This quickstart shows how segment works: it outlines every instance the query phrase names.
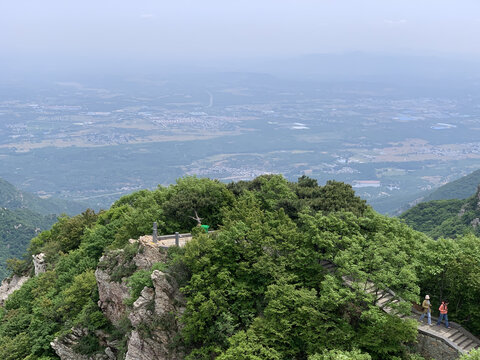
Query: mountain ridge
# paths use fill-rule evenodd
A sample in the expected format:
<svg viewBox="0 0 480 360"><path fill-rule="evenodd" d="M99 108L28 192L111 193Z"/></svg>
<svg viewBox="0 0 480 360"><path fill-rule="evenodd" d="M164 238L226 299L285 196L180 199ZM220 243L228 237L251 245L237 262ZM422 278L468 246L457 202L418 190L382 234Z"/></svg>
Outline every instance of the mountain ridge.
<svg viewBox="0 0 480 360"><path fill-rule="evenodd" d="M432 192L428 195L424 197L423 201L425 202L435 200L461 199L465 199L470 197L477 189L477 187L480 183L480 169L473 172L456 180L449 182L446 184L441 186Z"/></svg>

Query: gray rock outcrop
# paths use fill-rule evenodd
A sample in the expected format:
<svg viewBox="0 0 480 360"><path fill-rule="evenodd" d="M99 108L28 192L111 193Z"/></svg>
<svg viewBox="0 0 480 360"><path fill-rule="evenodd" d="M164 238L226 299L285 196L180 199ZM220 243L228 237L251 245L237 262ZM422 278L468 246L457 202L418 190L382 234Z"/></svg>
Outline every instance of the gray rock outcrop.
<svg viewBox="0 0 480 360"><path fill-rule="evenodd" d="M145 287L140 296L133 305L133 309L129 315L133 328L131 335L128 342L128 350L126 356L126 360L145 360L154 359L163 360L182 359L183 355L177 351L168 348L175 336L179 331L178 316L182 314L184 310L184 300L174 280L164 273L158 270L154 270L151 277L155 289Z"/></svg>
<svg viewBox="0 0 480 360"><path fill-rule="evenodd" d="M0 306L2 306L10 294L19 289L29 278L30 277L25 276L21 276L13 275L11 278L3 280L0 287Z"/></svg>
<svg viewBox="0 0 480 360"><path fill-rule="evenodd" d="M148 269L152 267L155 263L162 262L166 261L166 256L165 252L161 252L158 248L149 241L151 237L147 236L143 236L138 240L130 240L131 243L139 243L140 247L139 246L140 251L136 254L133 260L138 269Z"/></svg>
<svg viewBox="0 0 480 360"><path fill-rule="evenodd" d="M110 347L106 347L104 351L90 356L80 354L74 350L76 346L79 342L81 338L87 336L89 333L87 329L73 328L71 333L61 338L56 338L53 342L49 343L61 360L113 360L117 358Z"/></svg>
<svg viewBox="0 0 480 360"><path fill-rule="evenodd" d="M87 330L81 329L72 329L72 333L68 335L61 339L56 338L54 341L50 343L51 346L59 357L63 360L91 360L88 356L76 353L73 349L78 342L81 337L87 335Z"/></svg>
<svg viewBox="0 0 480 360"><path fill-rule="evenodd" d="M35 275L36 276L39 274L46 272L46 268L45 255L44 253L39 253L41 254L33 255L32 255L34 267Z"/></svg>
<svg viewBox="0 0 480 360"><path fill-rule="evenodd" d="M130 297L129 290L125 280L119 282L113 281L107 269L97 268L95 272L98 287L99 297L98 305L104 314L113 324L117 324L122 318L126 310L125 300ZM105 255L100 260L100 262L105 261Z"/></svg>
<svg viewBox="0 0 480 360"><path fill-rule="evenodd" d="M125 360L170 360L183 359L183 355L177 350L173 349L171 345L179 330L178 316L184 312L184 300L173 277L155 269L151 275L153 287L145 287L136 301L130 306L126 305L126 300L130 298L130 289L126 280L137 270L150 270L153 264L166 261L166 252L146 239L141 238L137 240L130 240L130 245L124 250L118 250L110 251L101 258L95 273L99 296L98 306L106 317L116 326L125 328L125 319L129 321L131 325L123 339L113 338L102 330L97 330L94 335L98 338L101 349L96 355L84 355L74 352L81 338L90 335L87 329L72 329L71 333L61 338L57 338L50 344L61 359L84 360L114 360L126 348Z"/></svg>

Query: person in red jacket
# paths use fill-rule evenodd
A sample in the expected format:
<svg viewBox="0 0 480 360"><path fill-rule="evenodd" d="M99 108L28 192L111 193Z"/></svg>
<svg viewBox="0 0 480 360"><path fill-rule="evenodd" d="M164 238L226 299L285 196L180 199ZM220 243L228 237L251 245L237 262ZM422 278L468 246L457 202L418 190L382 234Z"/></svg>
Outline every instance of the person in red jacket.
<svg viewBox="0 0 480 360"><path fill-rule="evenodd" d="M442 320L445 319L445 324L446 328L449 328L448 315L448 302L447 300L443 300L439 308L440 314L437 322L437 326L441 324Z"/></svg>

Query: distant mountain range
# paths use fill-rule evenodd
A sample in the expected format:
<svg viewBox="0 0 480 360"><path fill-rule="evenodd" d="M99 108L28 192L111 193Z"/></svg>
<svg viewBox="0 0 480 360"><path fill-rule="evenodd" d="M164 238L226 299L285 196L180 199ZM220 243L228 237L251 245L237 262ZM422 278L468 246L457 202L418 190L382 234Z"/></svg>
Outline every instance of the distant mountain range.
<svg viewBox="0 0 480 360"><path fill-rule="evenodd" d="M57 216L64 213L71 215L77 214L86 209L84 205L69 201L58 199L43 199L29 193L20 190L10 183L0 178L0 280L7 276L6 259L14 257L21 257L25 252L29 243L30 239L40 232L48 229L57 221Z"/></svg>

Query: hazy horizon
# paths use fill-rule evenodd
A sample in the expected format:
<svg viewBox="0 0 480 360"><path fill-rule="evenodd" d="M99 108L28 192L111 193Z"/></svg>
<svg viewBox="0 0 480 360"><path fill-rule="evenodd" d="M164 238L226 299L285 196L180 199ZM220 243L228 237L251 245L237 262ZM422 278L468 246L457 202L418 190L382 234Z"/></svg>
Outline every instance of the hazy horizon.
<svg viewBox="0 0 480 360"><path fill-rule="evenodd" d="M475 35L480 33L480 7L479 1L465 0L453 3L449 1L372 1L358 2L351 0L345 1L275 0L228 2L218 0L161 2L151 0L139 2L111 1L96 2L89 0L78 3L49 0L41 2L27 0L4 3L0 15L0 44L3 72L16 73L42 71L53 73L57 71L82 71L86 73L99 70L117 72L147 71L160 66L184 69L244 70L271 61L296 59L312 54L341 54L360 53L393 56L414 56L451 59L471 62L480 59L480 48L475 45Z"/></svg>

